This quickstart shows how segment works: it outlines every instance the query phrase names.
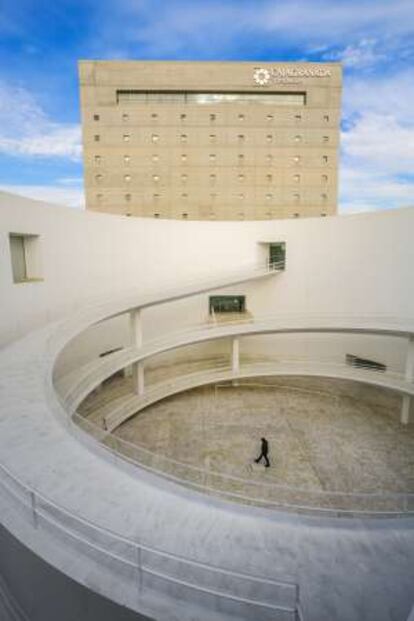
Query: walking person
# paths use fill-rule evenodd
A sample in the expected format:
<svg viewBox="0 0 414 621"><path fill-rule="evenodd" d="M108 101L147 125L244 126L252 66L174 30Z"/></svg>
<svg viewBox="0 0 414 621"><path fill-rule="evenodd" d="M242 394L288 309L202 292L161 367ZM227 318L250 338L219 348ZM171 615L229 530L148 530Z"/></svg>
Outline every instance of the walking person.
<svg viewBox="0 0 414 621"><path fill-rule="evenodd" d="M268 457L269 447L268 442L265 437L261 438L261 452L258 458L256 460L255 458L255 463L259 463L263 457L265 461L265 467L270 467L270 463Z"/></svg>

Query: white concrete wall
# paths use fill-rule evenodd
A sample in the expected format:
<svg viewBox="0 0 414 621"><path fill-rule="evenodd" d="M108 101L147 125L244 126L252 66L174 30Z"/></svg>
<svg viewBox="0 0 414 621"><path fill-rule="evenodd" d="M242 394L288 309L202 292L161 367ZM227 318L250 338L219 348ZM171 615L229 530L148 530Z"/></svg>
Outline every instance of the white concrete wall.
<svg viewBox="0 0 414 621"><path fill-rule="evenodd" d="M0 342L6 343L36 327L82 306L90 299L103 295L114 296L131 288L163 289L193 280L200 280L250 264L266 256L265 248L258 242L287 241L287 263L285 272L268 280L249 283L226 290L231 293L246 294L248 310L255 315L296 312L304 313L385 314L400 316L414 316L414 299L411 273L414 262L414 209L315 219L245 222L206 222L139 219L77 211L0 193L0 293L1 297ZM399 368L403 354L401 342L396 340L393 348L384 347L384 340L341 337L333 347L331 338L296 337L288 339L251 339L242 344L242 351L254 354L257 349L286 352L286 348L298 356L314 345L318 351L349 353L375 357ZM204 322L208 311L208 295L201 296L146 310L143 318L146 339L192 323ZM44 278L42 282L16 284L12 282L8 232L38 234ZM100 352L126 343L129 337L126 321L118 320L91 330L86 342L82 336L67 349L73 365ZM204 351L214 351L215 345L204 347Z"/></svg>

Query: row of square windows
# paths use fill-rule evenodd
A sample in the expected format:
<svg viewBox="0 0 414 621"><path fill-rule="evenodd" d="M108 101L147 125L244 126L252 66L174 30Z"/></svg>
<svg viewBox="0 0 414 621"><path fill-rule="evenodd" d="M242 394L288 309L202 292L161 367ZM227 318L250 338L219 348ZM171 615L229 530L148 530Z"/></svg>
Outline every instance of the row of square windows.
<svg viewBox="0 0 414 621"><path fill-rule="evenodd" d="M273 218L278 217L278 215L274 213L268 211L263 215ZM237 215L239 218L244 219L247 215L243 212L238 212ZM180 216L184 219L188 219L189 214L187 212L183 212ZM299 218L301 214L297 212L292 214L292 218ZM216 214L212 211L208 216L213 219L216 218ZM160 218L162 214L158 213L154 213L153 216L155 218ZM320 217L326 217L328 213L320 213ZM124 215L128 216L132 216L132 213L128 212Z"/></svg>
<svg viewBox="0 0 414 621"><path fill-rule="evenodd" d="M94 155L94 163L97 165L101 165L103 162L103 157L100 155ZM293 164L300 164L302 160L301 156L296 155L292 157ZM124 164L128 165L131 163L132 159L130 155L124 155L123 158ZM275 159L272 154L266 154L266 163L271 164ZM159 162L161 157L157 154L154 154L150 157L152 162ZM329 160L329 155L322 155L321 160L323 164L327 164ZM209 154L209 162L215 162L217 158L217 154ZM188 154L181 154L180 159L183 163L188 161ZM245 159L245 154L238 154L237 159L239 163L243 162Z"/></svg>
<svg viewBox="0 0 414 621"><path fill-rule="evenodd" d="M273 193L268 193L263 196L266 201L272 201L276 197ZM302 196L298 193L293 193L291 197L295 202L300 202ZM240 193L234 196L239 200L243 200L247 197L244 193ZM209 197L211 200L215 200L219 197L219 193L210 193ZM96 196L96 201L101 202L105 196L99 192ZM156 201L162 198L161 194L156 193L152 195L152 199ZM124 194L124 200L127 202L131 201L132 197L130 193ZM328 196L325 192L320 195L320 199L324 202L328 200ZM183 193L180 195L181 199L187 200L189 197L189 193Z"/></svg>
<svg viewBox="0 0 414 621"><path fill-rule="evenodd" d="M273 134L267 134L265 138L266 143L270 144L276 140L276 136ZM237 140L238 144L242 144L246 142L246 134L237 134ZM155 144L159 143L160 139L160 135L153 133L151 136L151 142ZM179 139L182 144L188 144L188 134L180 134ZM217 134L209 134L209 140L211 144L217 143ZM303 135L298 134L293 137L294 142L299 143L303 142ZM131 142L131 134L123 134L122 138L124 142ZM326 143L330 142L330 138L327 134L320 137L322 143ZM101 138L101 134L94 134L94 142L100 142Z"/></svg>
<svg viewBox="0 0 414 621"><path fill-rule="evenodd" d="M299 122L303 121L305 115L296 112L292 117L293 121ZM208 117L209 121L213 123L217 121L220 116L215 113L210 113ZM248 118L246 114L240 112L237 116L238 122L244 122ZM273 122L275 118L276 118L274 114L266 114L265 120L269 123ZM121 117L123 122L127 122L131 119L130 114L124 112ZM179 120L182 122L186 122L188 119L188 115L185 113L181 113L179 116ZM151 120L155 122L160 118L158 113L152 113L150 116ZM322 116L324 123L329 123L330 117L327 113ZM101 120L100 114L93 114L93 119L96 123Z"/></svg>
<svg viewBox="0 0 414 621"><path fill-rule="evenodd" d="M291 176L294 183L301 183L301 175L295 174ZM274 175L269 173L265 176L267 183L272 183L275 179ZM161 175L155 174L151 176L154 183L159 183L161 180ZM215 174L210 174L208 178L209 178L210 183L216 183L218 176ZM95 175L95 182L100 183L104 180L104 175L100 174ZM246 181L246 175L242 174L237 175L237 179L240 183ZM324 174L320 176L320 180L323 184L328 182L328 175ZM130 183L132 180L132 175L128 174L124 175L125 183ZM183 173L180 177L181 182L186 183L188 180L188 175Z"/></svg>

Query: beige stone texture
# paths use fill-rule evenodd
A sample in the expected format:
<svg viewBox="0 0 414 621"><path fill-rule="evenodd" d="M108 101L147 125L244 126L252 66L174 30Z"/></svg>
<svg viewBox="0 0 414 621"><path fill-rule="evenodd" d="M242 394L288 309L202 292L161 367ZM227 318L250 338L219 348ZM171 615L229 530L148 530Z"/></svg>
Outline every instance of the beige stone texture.
<svg viewBox="0 0 414 621"><path fill-rule="evenodd" d="M170 218L236 220L331 215L337 212L337 159L339 135L341 89L341 66L336 63L273 63L138 61L81 61L80 68L86 203L87 209L125 215ZM194 92L266 95L277 92L283 98L271 104L259 97L258 101L240 101L209 103L185 102L181 94ZM172 94L183 100L144 102L136 99L124 100L118 91L134 91L140 93L162 93L165 98ZM254 73L258 68L267 69L272 76L268 84L260 85L255 82ZM323 72L321 76L285 76L286 70ZM292 93L302 94L305 104L292 103Z"/></svg>

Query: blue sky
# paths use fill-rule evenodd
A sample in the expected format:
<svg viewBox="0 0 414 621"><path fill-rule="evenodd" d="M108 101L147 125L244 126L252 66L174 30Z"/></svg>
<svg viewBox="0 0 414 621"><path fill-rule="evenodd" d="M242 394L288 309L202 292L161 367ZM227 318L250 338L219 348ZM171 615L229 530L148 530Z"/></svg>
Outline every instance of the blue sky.
<svg viewBox="0 0 414 621"><path fill-rule="evenodd" d="M81 142L77 74L77 59L263 60L343 61L344 69L343 113L341 139L340 188L340 212L345 213L414 205L414 0L300 0L102 0L3 0L0 15L0 187L9 191L78 207L83 204Z"/></svg>

